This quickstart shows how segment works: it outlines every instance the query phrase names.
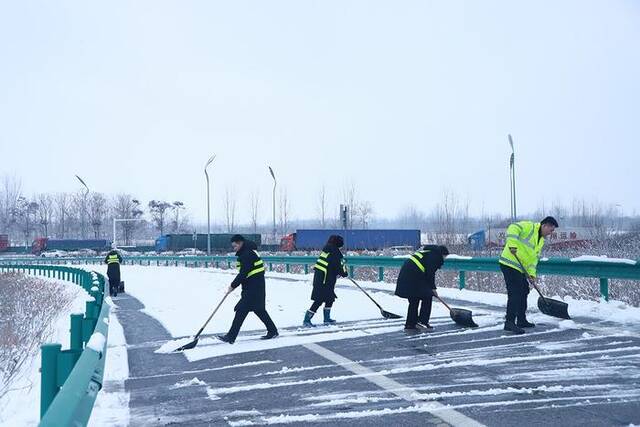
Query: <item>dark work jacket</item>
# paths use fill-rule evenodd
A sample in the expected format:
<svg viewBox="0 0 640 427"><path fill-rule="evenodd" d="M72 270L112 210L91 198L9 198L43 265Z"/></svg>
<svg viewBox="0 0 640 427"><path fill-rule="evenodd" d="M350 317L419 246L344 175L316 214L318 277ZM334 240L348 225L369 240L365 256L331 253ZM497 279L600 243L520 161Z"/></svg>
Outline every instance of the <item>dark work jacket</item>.
<svg viewBox="0 0 640 427"><path fill-rule="evenodd" d="M250 272L259 267L254 264L261 260L256 250L258 246L252 241L248 240L244 242L242 247L236 254L239 265L239 272L231 284L232 287L242 286L241 299L235 307L235 311L241 310L253 311L265 309L265 275L264 271L259 272L248 277ZM262 264L263 269L265 264Z"/></svg>
<svg viewBox="0 0 640 427"><path fill-rule="evenodd" d="M313 289L311 297L313 301L332 303L337 297L335 293L335 286L338 276L347 277L348 273L343 262L343 255L338 247L334 245L326 245L321 251L329 255L325 258L319 258L319 260L325 260L329 263L325 267L327 271L325 277L325 272L315 267L313 282Z"/></svg>
<svg viewBox="0 0 640 427"><path fill-rule="evenodd" d="M122 261L122 257L119 252L115 250L111 250L106 256L104 261L107 265L109 256L113 255L117 255L118 259L117 263L108 264L107 271L107 275L111 282L112 281L118 283L120 282L120 264Z"/></svg>
<svg viewBox="0 0 640 427"><path fill-rule="evenodd" d="M426 247L418 251L405 261L400 271L397 281L395 295L404 298L420 298L424 299L433 297L432 291L436 289L435 278L435 273L444 264L444 259L439 249L433 246L424 246ZM423 272L413 260L420 262L425 271ZM422 254L421 258L415 254Z"/></svg>

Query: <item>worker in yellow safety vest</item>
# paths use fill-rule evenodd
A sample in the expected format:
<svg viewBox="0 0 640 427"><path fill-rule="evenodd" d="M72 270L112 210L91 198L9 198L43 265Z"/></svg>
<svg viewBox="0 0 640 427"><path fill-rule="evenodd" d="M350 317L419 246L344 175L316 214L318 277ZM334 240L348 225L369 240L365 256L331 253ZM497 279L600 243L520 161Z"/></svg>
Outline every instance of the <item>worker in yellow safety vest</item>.
<svg viewBox="0 0 640 427"><path fill-rule="evenodd" d="M107 266L107 273L109 284L110 295L114 297L117 295L121 280L120 265L122 261L122 257L116 246L113 242L111 251L107 253L104 261Z"/></svg>
<svg viewBox="0 0 640 427"><path fill-rule="evenodd" d="M504 330L510 331L516 334L522 334L526 331L522 328L530 328L536 325L526 320L527 298L529 291L527 279L534 284L537 276L537 266L545 240L559 225L555 218L548 216L539 223L528 221L521 221L510 224L507 229L505 246L499 259L500 267L506 283L508 298Z"/></svg>

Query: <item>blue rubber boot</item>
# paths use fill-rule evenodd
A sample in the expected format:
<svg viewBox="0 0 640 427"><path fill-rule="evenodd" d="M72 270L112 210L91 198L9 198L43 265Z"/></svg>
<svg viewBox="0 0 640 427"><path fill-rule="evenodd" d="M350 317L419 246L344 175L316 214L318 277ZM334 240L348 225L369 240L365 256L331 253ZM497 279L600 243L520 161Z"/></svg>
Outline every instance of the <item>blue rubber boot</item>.
<svg viewBox="0 0 640 427"><path fill-rule="evenodd" d="M331 308L324 308L324 323L327 324L331 324L336 323L336 320L330 318L330 316Z"/></svg>
<svg viewBox="0 0 640 427"><path fill-rule="evenodd" d="M309 310L306 311L303 323L304 328L305 327L314 327L315 325L311 323L311 319L315 314L316 313Z"/></svg>

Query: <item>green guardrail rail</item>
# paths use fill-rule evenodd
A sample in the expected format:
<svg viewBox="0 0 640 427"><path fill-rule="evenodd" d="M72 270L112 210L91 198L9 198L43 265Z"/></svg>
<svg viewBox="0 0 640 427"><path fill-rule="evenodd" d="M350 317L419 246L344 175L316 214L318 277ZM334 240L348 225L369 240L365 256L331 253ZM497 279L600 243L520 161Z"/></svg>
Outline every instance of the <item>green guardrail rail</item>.
<svg viewBox="0 0 640 427"><path fill-rule="evenodd" d="M553 275L586 277L599 279L601 297L608 301L609 297L609 279L640 280L640 260L634 264L621 262L599 261L573 261L567 258L545 258L538 263L538 272L542 275ZM235 256L132 256L124 258L123 265L187 266L198 267L232 268L236 261ZM466 272L500 272L497 257L452 257L447 259L442 269L458 272L459 289L466 287ZM384 280L386 268L400 268L406 258L400 257L370 256L350 256L345 258L352 277L357 268L377 268L379 282ZM0 259L0 265L15 262L25 262L37 264L104 264L104 257L48 258L32 258L10 258ZM290 267L296 265L303 267L305 274L309 273L316 260L316 256L288 256L266 256L262 257L271 272L275 265L284 265L286 273L290 271Z"/></svg>
<svg viewBox="0 0 640 427"><path fill-rule="evenodd" d="M82 287L92 297L85 305L85 313L70 314L70 349L63 350L60 344L50 343L41 345L41 369L40 426L52 427L67 426L85 426L88 422L97 394L102 387L108 334L109 305L104 302L106 278L102 274L77 268L59 265L36 265L31 259L22 263L0 263L0 272L15 272L58 279L72 282Z"/></svg>

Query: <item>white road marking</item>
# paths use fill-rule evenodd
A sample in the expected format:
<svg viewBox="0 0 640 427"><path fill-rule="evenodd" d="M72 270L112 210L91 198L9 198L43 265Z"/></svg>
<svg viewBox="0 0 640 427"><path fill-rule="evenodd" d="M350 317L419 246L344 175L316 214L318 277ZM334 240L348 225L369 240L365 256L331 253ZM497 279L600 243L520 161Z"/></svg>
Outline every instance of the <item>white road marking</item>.
<svg viewBox="0 0 640 427"><path fill-rule="evenodd" d="M418 404L428 410L431 414L456 427L483 427L484 425L444 405L437 402L425 402L421 400L417 391L411 388L401 384L394 380L378 373L343 356L314 343L303 344L304 347L342 367L363 378L392 393L404 400Z"/></svg>

